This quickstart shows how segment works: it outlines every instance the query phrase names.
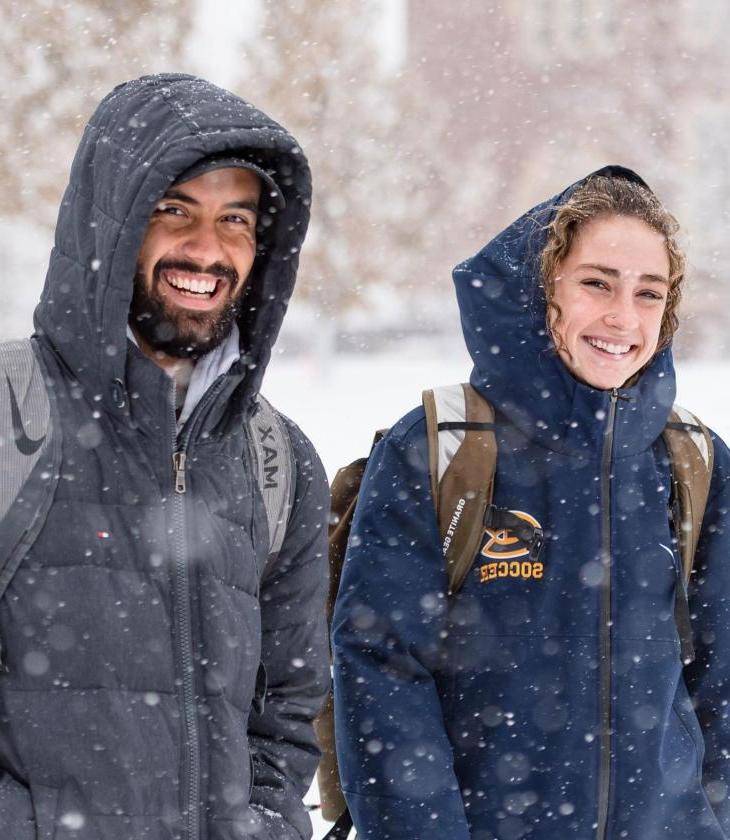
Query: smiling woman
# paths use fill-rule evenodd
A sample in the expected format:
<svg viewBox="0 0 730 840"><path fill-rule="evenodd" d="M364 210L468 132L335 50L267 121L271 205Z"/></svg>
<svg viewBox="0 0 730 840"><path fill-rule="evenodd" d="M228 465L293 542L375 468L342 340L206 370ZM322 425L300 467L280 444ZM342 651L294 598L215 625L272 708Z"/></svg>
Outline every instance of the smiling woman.
<svg viewBox="0 0 730 840"><path fill-rule="evenodd" d="M561 262L554 286L551 328L561 358L575 376L596 388L607 389L621 386L649 361L657 349L669 282L669 262L663 238L641 220L622 216L613 216L594 220L584 225L565 259Z"/></svg>
<svg viewBox="0 0 730 840"><path fill-rule="evenodd" d="M684 256L676 241L677 221L662 206L654 194L641 184L623 179L598 176L587 180L558 210L550 225L541 258L541 267L547 306L547 325L561 359L576 378L598 389L618 388L632 379L670 340L677 327L677 313L685 267Z"/></svg>
<svg viewBox="0 0 730 840"><path fill-rule="evenodd" d="M338 762L346 800L359 836L390 840L433 837L466 840L481 838L723 840L730 839L730 722L726 710L730 670L729 563L730 451L675 402L675 380L671 348L684 269L675 220L633 171L607 166L529 211L453 271L466 345L474 363L469 387L439 391L450 416L433 435L422 406L403 417L373 449L361 484L333 617L334 697ZM474 533L478 547L454 559L467 570L459 589L444 553L442 487L461 480L472 489L457 496L448 539ZM440 474L434 452L453 445L459 429L469 456ZM487 445L493 433L493 481L471 463ZM469 516L462 500L483 494L492 503ZM467 406L489 402L489 420L470 419Z"/></svg>

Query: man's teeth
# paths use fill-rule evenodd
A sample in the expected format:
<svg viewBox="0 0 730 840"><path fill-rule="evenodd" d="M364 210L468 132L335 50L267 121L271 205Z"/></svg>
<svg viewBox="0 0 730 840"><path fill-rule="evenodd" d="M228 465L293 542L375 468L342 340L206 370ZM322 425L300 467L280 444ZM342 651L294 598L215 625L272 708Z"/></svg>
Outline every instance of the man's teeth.
<svg viewBox="0 0 730 840"><path fill-rule="evenodd" d="M216 279L202 279L183 277L172 275L167 275L166 280L175 288L200 294L211 294L215 291L217 283Z"/></svg>
<svg viewBox="0 0 730 840"><path fill-rule="evenodd" d="M588 343L597 348L614 355L621 355L629 352L632 346L633 345L627 344L619 345L593 338L587 338Z"/></svg>

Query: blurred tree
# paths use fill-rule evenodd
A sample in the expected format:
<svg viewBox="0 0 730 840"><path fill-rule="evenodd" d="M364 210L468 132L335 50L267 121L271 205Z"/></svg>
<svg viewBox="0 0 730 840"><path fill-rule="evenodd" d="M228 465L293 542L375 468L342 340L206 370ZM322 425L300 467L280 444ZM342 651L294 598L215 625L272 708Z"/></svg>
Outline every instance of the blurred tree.
<svg viewBox="0 0 730 840"><path fill-rule="evenodd" d="M5 0L0 6L0 78L7 80L0 93L3 117L0 123L0 191L4 197L2 217L23 216L30 222L51 227L55 222L58 206L81 130L96 104L117 82L149 72L177 68L190 24L192 0L127 0L123 5L102 0L75 0L66 3L55 0Z"/></svg>
<svg viewBox="0 0 730 840"><path fill-rule="evenodd" d="M383 56L383 5L375 0L329 0L325 2L265 0L261 34L249 45L239 90L286 125L301 142L313 169L314 191L312 230L303 254L301 293L313 299L335 330L343 317L360 309L363 317L376 317L379 326L413 324L424 312L417 306L448 282L448 274L434 275L433 265L445 235L445 221L458 209L468 213L458 195L463 176L439 154L440 137L448 122L448 102L435 100L424 87L405 85L402 76L387 69L387 55Z"/></svg>

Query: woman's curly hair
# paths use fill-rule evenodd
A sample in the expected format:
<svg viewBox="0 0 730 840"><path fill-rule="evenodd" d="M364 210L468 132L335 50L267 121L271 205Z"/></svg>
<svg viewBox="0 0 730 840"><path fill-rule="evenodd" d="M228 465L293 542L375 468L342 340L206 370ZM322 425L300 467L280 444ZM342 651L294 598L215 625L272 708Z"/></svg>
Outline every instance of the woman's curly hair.
<svg viewBox="0 0 730 840"><path fill-rule="evenodd" d="M557 346L558 342L554 329L561 319L561 312L554 300L555 281L561 263L567 256L582 226L594 219L616 215L638 218L661 235L665 240L669 261L669 288L658 341L657 352L669 344L678 326L678 309L685 272L685 256L677 241L679 226L676 220L647 187L621 177L594 176L578 187L564 204L559 207L555 216L547 228L547 239L540 256L540 268L547 306L547 327Z"/></svg>

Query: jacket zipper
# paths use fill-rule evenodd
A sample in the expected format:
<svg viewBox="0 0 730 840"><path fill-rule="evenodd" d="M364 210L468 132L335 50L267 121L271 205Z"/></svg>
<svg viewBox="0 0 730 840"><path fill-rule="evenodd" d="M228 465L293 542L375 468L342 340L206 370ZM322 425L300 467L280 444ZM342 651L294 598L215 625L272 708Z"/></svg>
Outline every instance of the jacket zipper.
<svg viewBox="0 0 730 840"><path fill-rule="evenodd" d="M182 789L187 799L183 804L183 814L187 828L186 837L190 840L198 840L199 829L200 751L194 679L194 665L189 571L187 560L187 547L185 511L187 440L178 445L176 424L173 416L172 436L173 444L173 468L174 490L172 497L172 525L175 578L175 609L178 620L178 648L181 664L183 699L184 755ZM173 407L175 385L173 381Z"/></svg>
<svg viewBox="0 0 730 840"><path fill-rule="evenodd" d="M601 545L601 562L603 574L600 595L600 756L598 800L597 840L605 840L607 833L610 790L611 756L612 741L611 718L612 667L611 658L612 637L611 628L611 553L612 549L611 532L611 465L613 452L614 432L617 403L620 395L617 389L612 389L610 397L608 420L604 436L601 465L602 532Z"/></svg>
<svg viewBox="0 0 730 840"><path fill-rule="evenodd" d="M172 454L174 490L172 498L172 514L175 580L175 606L178 619L179 635L179 651L182 668L184 742L185 746L184 769L181 789L187 792L187 806L183 811L187 827L186 840L198 840L200 833L200 748L197 704L194 675L195 669L192 630L192 614L190 576L186 533L185 496L187 489L186 468L190 441L200 418L205 414L221 389L223 376L211 386L184 427L179 443L176 423L173 416L172 437L174 450ZM173 403L175 386L173 381Z"/></svg>

